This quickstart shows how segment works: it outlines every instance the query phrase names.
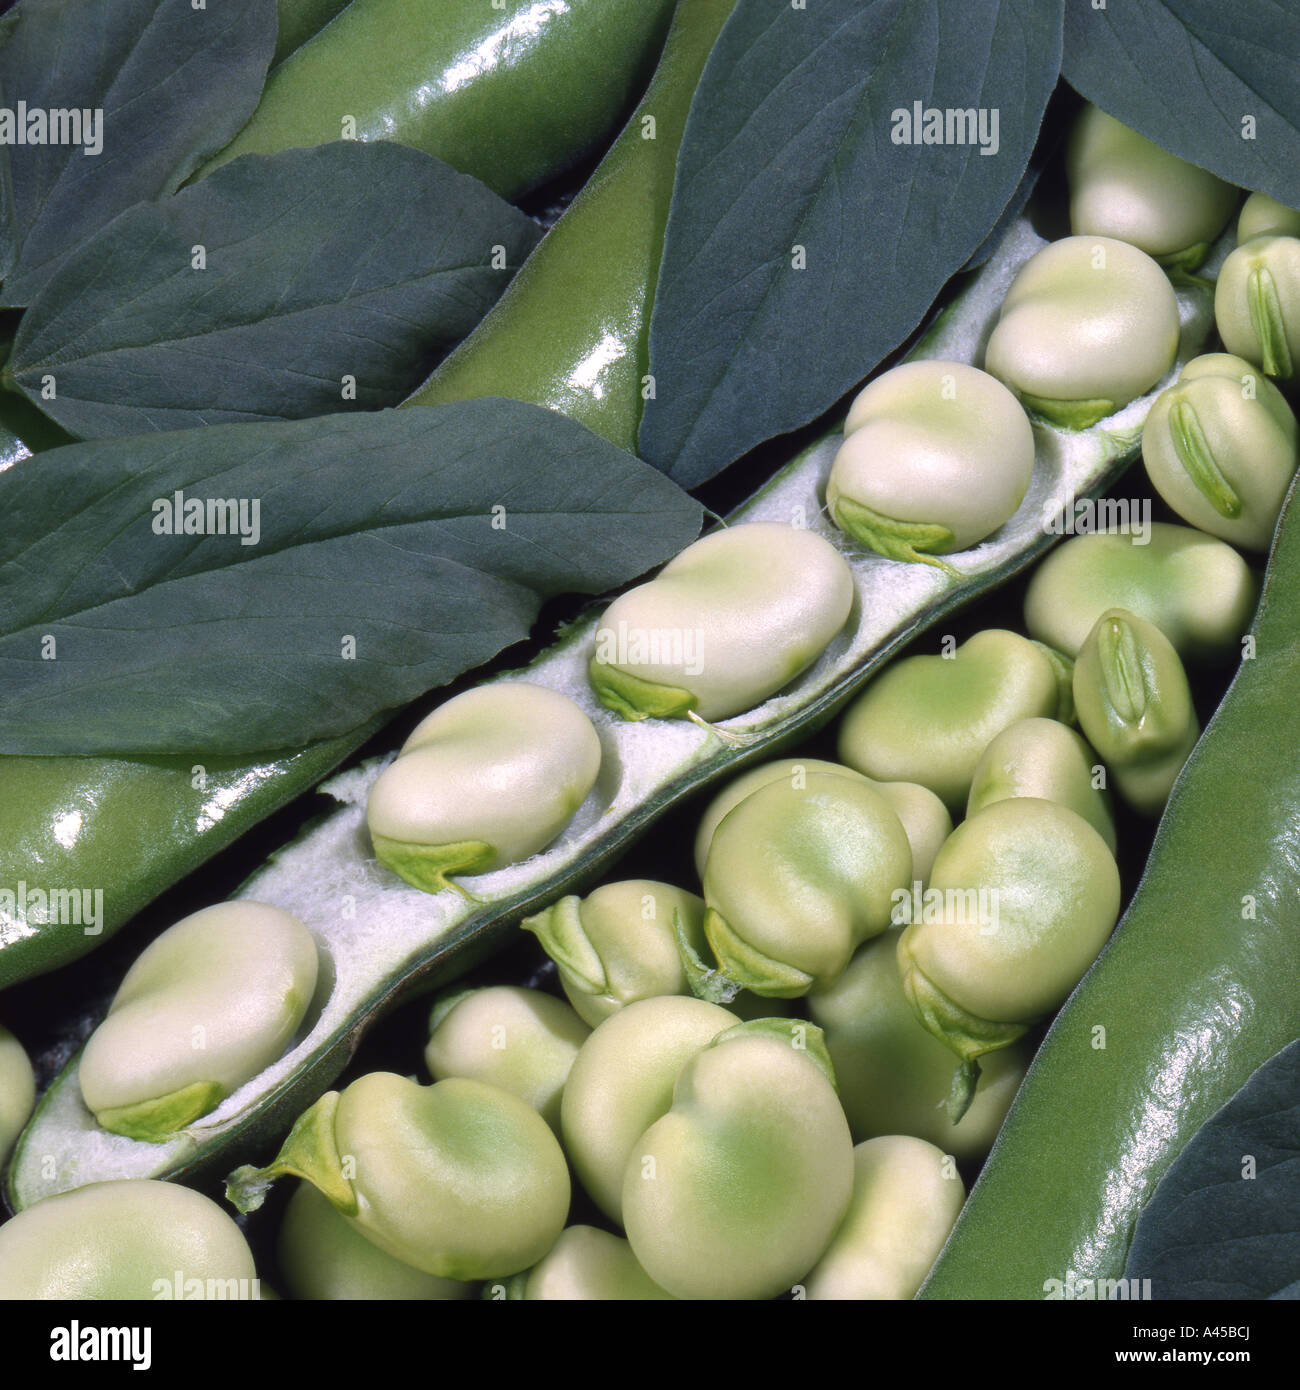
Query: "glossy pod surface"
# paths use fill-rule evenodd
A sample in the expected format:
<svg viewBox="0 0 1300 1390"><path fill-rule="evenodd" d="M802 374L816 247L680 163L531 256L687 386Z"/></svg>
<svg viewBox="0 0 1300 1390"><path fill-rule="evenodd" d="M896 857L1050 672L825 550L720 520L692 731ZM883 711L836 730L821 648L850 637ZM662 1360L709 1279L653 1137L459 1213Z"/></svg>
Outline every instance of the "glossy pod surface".
<svg viewBox="0 0 1300 1390"><path fill-rule="evenodd" d="M29 891L74 890L75 914L51 914L51 921L0 910L0 988L75 960L102 943L157 895L236 840L245 831L323 778L361 741L370 729L262 762L184 757L140 759L0 757L0 884L24 883Z"/></svg>
<svg viewBox="0 0 1300 1390"><path fill-rule="evenodd" d="M209 169L234 157L347 138L391 140L421 148L511 198L578 161L616 123L649 76L675 0L446 0L434 7L422 0L358 0L283 61L270 76L255 115Z"/></svg>
<svg viewBox="0 0 1300 1390"><path fill-rule="evenodd" d="M635 452L649 362L649 321L682 133L703 65L736 0L692 0L678 9L653 80L642 101L585 186L475 331L403 405L416 405L497 395L535 402L575 418L624 449Z"/></svg>
<svg viewBox="0 0 1300 1390"><path fill-rule="evenodd" d="M277 41L272 66L276 65L314 35L349 4L351 0L278 0L278 16Z"/></svg>
<svg viewBox="0 0 1300 1390"><path fill-rule="evenodd" d="M1293 496L1280 527L1254 628L1257 655L1244 663L1173 790L1139 888L1109 946L1053 1023L958 1225L922 1296L1042 1299L1074 1272L1081 1280L1121 1277L1135 1218L1170 1163L1209 1116L1237 1092L1252 1072L1300 1034L1300 958L1296 951L1300 876L1300 766L1278 753L1300 742L1300 522Z"/></svg>

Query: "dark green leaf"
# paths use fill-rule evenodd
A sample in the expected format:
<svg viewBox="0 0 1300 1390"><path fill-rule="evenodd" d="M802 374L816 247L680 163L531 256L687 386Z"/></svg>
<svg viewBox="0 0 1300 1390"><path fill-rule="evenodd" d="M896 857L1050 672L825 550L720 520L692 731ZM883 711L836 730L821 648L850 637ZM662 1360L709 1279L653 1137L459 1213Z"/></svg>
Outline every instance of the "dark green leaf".
<svg viewBox="0 0 1300 1390"><path fill-rule="evenodd" d="M275 0L214 0L197 10L190 0L23 0L0 27L0 105L13 110L21 100L29 110L102 110L102 152L90 156L77 143L0 145L0 304L27 306L64 256L128 206L173 192L200 163L228 143L256 107L276 40Z"/></svg>
<svg viewBox="0 0 1300 1390"><path fill-rule="evenodd" d="M647 405L640 433L641 453L687 487L698 484L765 439L799 428L829 409L917 326L942 286L980 246L1022 180L1059 67L1063 0L816 0L803 10L765 0L741 0L710 57L688 121L679 162L651 328L651 368L657 392ZM916 102L924 109L983 110L998 117L998 153L983 155L978 144L894 144ZM807 268L796 268L801 246Z"/></svg>
<svg viewBox="0 0 1300 1390"><path fill-rule="evenodd" d="M1151 1279L1151 1296L1157 1299L1295 1299L1300 1278L1300 1041L1283 1049L1254 1073L1238 1093L1200 1128L1158 1185L1138 1220L1125 1274L1126 1278Z"/></svg>
<svg viewBox="0 0 1300 1390"><path fill-rule="evenodd" d="M564 592L601 593L664 560L695 538L701 509L659 473L567 418L531 405L491 397L465 403L292 422L231 425L66 446L0 472L0 593L0 754L250 753L339 734L476 666L528 633L542 599ZM239 534L157 534L177 491L192 500L243 501L244 534L261 529L256 545Z"/></svg>
<svg viewBox="0 0 1300 1390"><path fill-rule="evenodd" d="M1238 185L1262 190L1290 206L1300 206L1300 9L1290 0L1126 0L1096 10L1090 0L1067 0L1063 73L1078 92L1167 150Z"/></svg>
<svg viewBox="0 0 1300 1390"><path fill-rule="evenodd" d="M347 6L351 0L278 0L278 33L274 59L276 65L311 38Z"/></svg>
<svg viewBox="0 0 1300 1390"><path fill-rule="evenodd" d="M1041 139L1036 145L1024 174L994 225L961 269L965 272L976 270L986 263L1002 243L1010 227L1024 211L1049 161L1058 158L1058 142Z"/></svg>
<svg viewBox="0 0 1300 1390"><path fill-rule="evenodd" d="M90 438L270 418L302 418L350 408L373 410L396 404L427 375L432 355L467 334L490 307L542 233L538 226L476 180L417 150L386 142L340 142L236 160L168 200L130 208L63 264L22 319L5 375L75 437ZM344 398L344 377L355 380L355 401ZM196 247L203 247L204 265L196 268Z"/></svg>

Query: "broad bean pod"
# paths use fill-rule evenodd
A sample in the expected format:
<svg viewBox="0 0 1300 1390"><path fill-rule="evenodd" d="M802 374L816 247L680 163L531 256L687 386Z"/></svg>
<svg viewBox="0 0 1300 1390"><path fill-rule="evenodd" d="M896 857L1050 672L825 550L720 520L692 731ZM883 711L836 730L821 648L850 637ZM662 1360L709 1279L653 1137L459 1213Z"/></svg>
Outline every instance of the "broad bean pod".
<svg viewBox="0 0 1300 1390"><path fill-rule="evenodd" d="M648 78L672 14L672 0L447 0L433 14L423 0L354 0L274 67L253 117L207 169L248 153L262 154L344 138L393 140L425 150L512 199L579 160L617 123Z"/></svg>

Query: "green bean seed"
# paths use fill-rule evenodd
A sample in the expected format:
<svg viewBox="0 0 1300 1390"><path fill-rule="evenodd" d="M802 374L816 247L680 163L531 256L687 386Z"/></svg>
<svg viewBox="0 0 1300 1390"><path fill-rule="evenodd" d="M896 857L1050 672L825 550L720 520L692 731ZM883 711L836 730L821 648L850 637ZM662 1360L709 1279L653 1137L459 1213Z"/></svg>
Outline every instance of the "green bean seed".
<svg viewBox="0 0 1300 1390"><path fill-rule="evenodd" d="M553 1130L558 1130L562 1092L573 1062L591 1030L567 1004L537 989L500 986L458 991L436 1001L429 1020L430 1037L424 1053L427 1067L436 1082L456 1076L481 1081L510 1092L537 1110Z"/></svg>
<svg viewBox="0 0 1300 1390"><path fill-rule="evenodd" d="M288 1291L295 1299L325 1301L451 1301L469 1298L472 1285L428 1274L393 1257L362 1235L311 1182L300 1182L286 1209L278 1236L278 1261Z"/></svg>
<svg viewBox="0 0 1300 1390"><path fill-rule="evenodd" d="M1090 103L1079 115L1072 130L1065 162L1070 186L1071 229L1076 234L1112 237L1136 247L1161 262L1192 270L1201 265L1240 197L1237 189L1207 171L1174 156Z"/></svg>
<svg viewBox="0 0 1300 1390"><path fill-rule="evenodd" d="M561 833L593 787L600 768L601 746L593 724L575 702L553 690L523 682L499 682L468 691L445 703L417 726L394 761L377 779L370 794L366 815L378 859L415 886L432 892L446 888L451 875L486 873L522 861L543 850Z"/></svg>
<svg viewBox="0 0 1300 1390"><path fill-rule="evenodd" d="M1025 595L1025 623L1031 635L1076 658L1095 623L1109 608L1122 607L1157 625L1187 660L1222 661L1235 654L1251 619L1259 587L1248 565L1230 545L1188 527L1153 522L1147 544L1135 544L1132 536L1118 533L1095 533L1072 537L1050 553L1036 569Z"/></svg>
<svg viewBox="0 0 1300 1390"><path fill-rule="evenodd" d="M1239 245L1225 260L1215 286L1215 316L1219 333L1228 352L1259 366L1271 377L1291 382L1300 361L1300 237L1263 234Z"/></svg>
<svg viewBox="0 0 1300 1390"><path fill-rule="evenodd" d="M675 934L674 913L691 947L699 954L707 950L703 929L704 901L694 893L652 880L630 880L601 886L585 897L566 896L538 915L523 920L522 927L536 934L550 957L557 962L562 987L581 1019L593 1028L620 1009L636 1000L689 993L689 985Z"/></svg>
<svg viewBox="0 0 1300 1390"><path fill-rule="evenodd" d="M1024 718L1056 715L1060 704L1058 669L1038 645L1008 630L989 629L975 634L949 656L913 656L894 662L873 679L846 712L840 728L838 751L842 760L875 780L916 782L932 791L954 812L964 808L977 762L992 739L1006 727Z"/></svg>
<svg viewBox="0 0 1300 1390"><path fill-rule="evenodd" d="M969 1110L955 1125L945 1106L953 1078L953 1053L921 1025L904 995L898 963L897 943L902 931L894 929L863 945L837 984L807 997L812 1020L823 1029L842 1104L855 1142L896 1133L927 1140L959 1159L978 1159L988 1152L1029 1064L1031 1050L1021 1041L986 1056Z"/></svg>
<svg viewBox="0 0 1300 1390"><path fill-rule="evenodd" d="M0 1226L0 1300L57 1300L256 1299L258 1295L253 1256L238 1226L214 1201L184 1186L153 1180L128 1180L92 1184L43 1199Z"/></svg>
<svg viewBox="0 0 1300 1390"><path fill-rule="evenodd" d="M740 1022L733 1013L696 998L666 997L633 1002L600 1024L583 1046L571 1070L562 1101L562 1131L565 1150L584 1189L611 1220L622 1222L622 1184L629 1157L639 1138L671 1106L674 1084L680 1071L711 1039Z"/></svg>
<svg viewBox="0 0 1300 1390"><path fill-rule="evenodd" d="M989 804L1013 797L1035 797L1061 804L1081 815L1104 839L1113 854L1117 848L1114 821L1104 781L1104 768L1099 779L1099 759L1078 734L1056 720L1033 717L1010 726L989 743L976 768L966 809L968 818Z"/></svg>
<svg viewBox="0 0 1300 1390"><path fill-rule="evenodd" d="M966 1190L951 1160L940 1148L915 1137L894 1135L870 1139L854 1148L854 1183L849 1210L826 1251L802 1284L807 1300L908 1300L915 1296L943 1246L963 1205Z"/></svg>
<svg viewBox="0 0 1300 1390"><path fill-rule="evenodd" d="M870 782L872 786L893 809L901 821L912 851L912 882L927 883L938 851L951 833L953 826L952 818L942 800L930 789L914 782Z"/></svg>
<svg viewBox="0 0 1300 1390"><path fill-rule="evenodd" d="M1290 483L1300 460L1296 419L1281 392L1249 362L1227 354L1209 354L1189 361L1175 384L1157 396L1143 429L1142 448L1147 474L1164 501L1186 521L1208 533L1250 549L1267 550Z"/></svg>
<svg viewBox="0 0 1300 1390"><path fill-rule="evenodd" d="M519 1297L526 1301L668 1301L673 1297L653 1282L638 1262L627 1240L590 1226L578 1225L566 1229L551 1249L531 1271L515 1277L520 1285Z"/></svg>
<svg viewBox="0 0 1300 1390"><path fill-rule="evenodd" d="M32 1065L23 1047L8 1029L0 1024L0 1165L4 1161L31 1115L35 1100L35 1080Z"/></svg>
<svg viewBox="0 0 1300 1390"><path fill-rule="evenodd" d="M300 920L275 907L240 899L203 909L171 927L148 946L127 973L106 1017L88 1041L77 1071L83 1099L103 1128L140 1140L161 1142L203 1115L282 1055L304 1018L316 986L318 963L315 941Z"/></svg>
<svg viewBox="0 0 1300 1390"><path fill-rule="evenodd" d="M1057 680L1057 689L1058 697L1057 706L1051 716L1056 721L1067 725L1075 722L1072 685L1073 677L1073 659L1061 652L1041 642L1035 641L1035 644L1052 667Z"/></svg>
<svg viewBox="0 0 1300 1390"><path fill-rule="evenodd" d="M812 773L801 788L789 779L767 784L744 799L721 820L712 839L704 875L705 933L726 979L763 996L798 997L839 977L859 943L888 926L894 893L911 883L912 853L900 819L880 792L862 782L844 776Z"/></svg>
<svg viewBox="0 0 1300 1390"><path fill-rule="evenodd" d="M1010 285L986 350L985 369L1013 390L1027 410L1061 427L1085 429L1151 389L1172 368L1178 348L1180 319L1177 298L1164 272L1146 253L1122 241L1103 236L1072 236L1048 245L1025 264Z"/></svg>
<svg viewBox="0 0 1300 1390"><path fill-rule="evenodd" d="M718 824L734 806L761 787L777 781L789 780L796 791L805 789L808 774L840 775L856 779L873 787L892 807L902 823L912 849L914 878L925 880L939 847L952 829L951 817L942 802L927 789L916 784L899 782L875 782L844 764L798 757L776 760L751 768L723 787L706 808L699 825L694 843L694 858L697 874L703 879L708 851Z"/></svg>
<svg viewBox="0 0 1300 1390"><path fill-rule="evenodd" d="M892 559L938 564L932 556L966 550L999 529L1016 512L1028 489L1036 456L1032 427L1021 405L1000 381L976 368L957 362L925 360L898 365L871 382L856 398L844 426L845 438L835 457L827 485L826 504L835 523L865 545Z"/></svg>
<svg viewBox="0 0 1300 1390"><path fill-rule="evenodd" d="M809 1024L783 1020L775 1030L767 1020L739 1025L697 1054L677 1077L671 1108L639 1137L629 1157L623 1183L623 1208L629 1243L648 1276L677 1298L756 1299L773 1297L806 1274L826 1248L848 1207L853 1181L852 1140L832 1082L814 1054L818 1031Z"/></svg>
<svg viewBox="0 0 1300 1390"><path fill-rule="evenodd" d="M1174 647L1156 626L1120 608L1109 610L1099 618L1076 661L1075 692L1081 727L1110 768L1119 792L1130 805L1146 814L1158 814L1200 733L1186 673Z"/></svg>
<svg viewBox="0 0 1300 1390"><path fill-rule="evenodd" d="M718 530L694 543L669 563L655 579L624 594L610 606L597 629L590 673L595 691L603 703L626 719L693 715L704 721L722 720L751 709L788 684L815 661L847 622L855 593L850 569L832 545L814 532L772 522L752 522Z"/></svg>
<svg viewBox="0 0 1300 1390"><path fill-rule="evenodd" d="M816 759L795 757L766 762L750 768L724 785L708 804L698 826L694 843L694 861L697 874L703 881L708 852L718 825L731 810L755 791L772 783L787 780L798 790L805 789L809 774L838 775L869 782L862 774L843 764Z"/></svg>
<svg viewBox="0 0 1300 1390"><path fill-rule="evenodd" d="M425 1088L401 1076L383 1072L364 1075L341 1092L328 1092L299 1118L276 1159L265 1170L239 1169L228 1180L227 1195L241 1210L254 1209L277 1176L294 1175L311 1181L361 1234L394 1258L442 1278L463 1281L511 1275L536 1263L563 1230L570 1200L569 1172L557 1140L537 1111L506 1090L475 1080L455 1077Z"/></svg>
<svg viewBox="0 0 1300 1390"><path fill-rule="evenodd" d="M1288 207L1265 194L1257 192L1250 194L1243 206L1238 220L1236 236L1238 245L1262 235L1300 237L1300 211Z"/></svg>
<svg viewBox="0 0 1300 1390"><path fill-rule="evenodd" d="M1120 883L1115 861L1101 836L1075 811L1038 798L1020 797L994 802L960 825L939 852L928 891L939 894L944 910L910 923L899 938L898 953L904 992L921 1022L960 1059L949 1107L958 1120L971 1100L980 1056L1010 1044L1064 1000L1105 943L1119 915Z"/></svg>

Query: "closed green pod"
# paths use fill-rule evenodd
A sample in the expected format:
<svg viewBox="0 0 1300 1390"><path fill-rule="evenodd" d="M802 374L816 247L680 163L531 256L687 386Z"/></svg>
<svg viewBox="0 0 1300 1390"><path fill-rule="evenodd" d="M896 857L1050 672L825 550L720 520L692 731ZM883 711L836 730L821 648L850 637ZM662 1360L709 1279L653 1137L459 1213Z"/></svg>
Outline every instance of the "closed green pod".
<svg viewBox="0 0 1300 1390"><path fill-rule="evenodd" d="M617 124L648 79L673 10L673 0L443 0L436 8L420 0L353 0L336 17L288 55L271 73L254 116L209 168L246 153L262 154L341 139L392 140L424 150L512 198L577 162Z"/></svg>

